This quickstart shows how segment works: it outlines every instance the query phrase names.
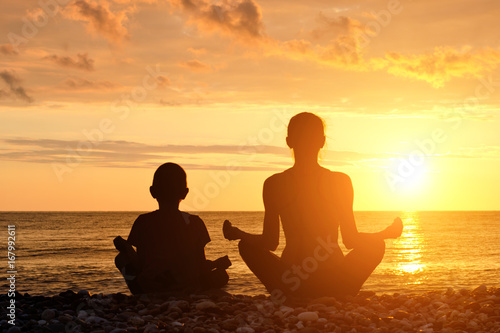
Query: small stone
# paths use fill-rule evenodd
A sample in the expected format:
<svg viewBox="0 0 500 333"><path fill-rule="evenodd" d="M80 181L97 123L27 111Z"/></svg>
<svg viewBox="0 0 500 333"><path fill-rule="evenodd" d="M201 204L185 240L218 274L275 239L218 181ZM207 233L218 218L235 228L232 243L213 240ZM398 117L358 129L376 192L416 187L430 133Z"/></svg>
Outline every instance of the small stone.
<svg viewBox="0 0 500 333"><path fill-rule="evenodd" d="M144 316L142 315L147 315L149 313L149 309L145 308L139 311L138 312L139 315Z"/></svg>
<svg viewBox="0 0 500 333"><path fill-rule="evenodd" d="M65 328L65 325L60 323L53 323L55 324L50 324L46 326L51 330L49 331L56 332L64 332Z"/></svg>
<svg viewBox="0 0 500 333"><path fill-rule="evenodd" d="M20 328L16 326L12 326L12 327L8 329L6 333L21 333L21 329Z"/></svg>
<svg viewBox="0 0 500 333"><path fill-rule="evenodd" d="M40 320L37 322L39 326L42 326L46 324L47 322L44 320Z"/></svg>
<svg viewBox="0 0 500 333"><path fill-rule="evenodd" d="M297 318L302 321L317 321L319 317L317 313L315 312L306 311L299 314L298 314Z"/></svg>
<svg viewBox="0 0 500 333"><path fill-rule="evenodd" d="M400 320L404 319L409 317L411 315L407 312L402 310L397 310L393 313L393 317Z"/></svg>
<svg viewBox="0 0 500 333"><path fill-rule="evenodd" d="M249 327L240 327L236 329L236 332L239 333L253 333L256 331L253 328Z"/></svg>
<svg viewBox="0 0 500 333"><path fill-rule="evenodd" d="M41 317L44 320L49 321L55 318L56 314L57 313L53 310L51 309L47 309L42 312Z"/></svg>
<svg viewBox="0 0 500 333"><path fill-rule="evenodd" d="M171 307L176 307L182 310L183 311L189 311L190 307L189 302L182 300L178 300L180 301L176 301L172 302Z"/></svg>
<svg viewBox="0 0 500 333"><path fill-rule="evenodd" d="M149 322L153 321L154 317L151 315L146 315L142 317L143 320L147 322Z"/></svg>
<svg viewBox="0 0 500 333"><path fill-rule="evenodd" d="M199 310L205 310L216 309L217 307L217 305L211 301L203 301L197 304L196 305L196 309Z"/></svg>
<svg viewBox="0 0 500 333"><path fill-rule="evenodd" d="M487 288L486 285L483 284L473 290L473 293L476 294L483 294L487 292Z"/></svg>
<svg viewBox="0 0 500 333"><path fill-rule="evenodd" d="M279 311L281 311L285 317L286 317L295 311L294 310L294 309L290 307L286 306L281 306Z"/></svg>
<svg viewBox="0 0 500 333"><path fill-rule="evenodd" d="M170 312L176 312L180 314L184 313L183 312L182 309L176 306L172 306L167 310Z"/></svg>
<svg viewBox="0 0 500 333"><path fill-rule="evenodd" d="M220 327L225 330L229 331L233 331L237 329L238 327L238 320L234 319L236 318L231 318L225 320L220 323Z"/></svg>
<svg viewBox="0 0 500 333"><path fill-rule="evenodd" d="M159 332L159 331L156 325L154 324L149 324L144 327L144 331L142 332L147 333L154 333Z"/></svg>
<svg viewBox="0 0 500 333"><path fill-rule="evenodd" d="M134 326L140 326L144 325L145 321L140 317L136 316L132 317L131 316L128 320L128 323Z"/></svg>
<svg viewBox="0 0 500 333"><path fill-rule="evenodd" d="M59 315L58 320L62 323L67 323L73 320L73 316L72 316L68 314L65 314L60 316Z"/></svg>
<svg viewBox="0 0 500 333"><path fill-rule="evenodd" d="M318 329L310 327L306 327L301 329L297 332L302 333L320 333L320 331Z"/></svg>
<svg viewBox="0 0 500 333"><path fill-rule="evenodd" d="M79 319L84 320L88 317L88 313L84 310L81 310L78 312L78 316L77 316Z"/></svg>
<svg viewBox="0 0 500 333"><path fill-rule="evenodd" d="M126 333L127 331L127 330L119 328L115 328L117 329L113 329L113 330L109 332L112 333Z"/></svg>
<svg viewBox="0 0 500 333"><path fill-rule="evenodd" d="M127 329L128 326L127 323L121 322L117 322L116 324L116 328Z"/></svg>
<svg viewBox="0 0 500 333"><path fill-rule="evenodd" d="M96 316L89 316L85 321L89 324L93 325L94 324L101 325L99 324L104 324L108 322L106 319Z"/></svg>
<svg viewBox="0 0 500 333"><path fill-rule="evenodd" d="M77 294L80 296L90 296L90 292L87 290L79 290Z"/></svg>
<svg viewBox="0 0 500 333"><path fill-rule="evenodd" d="M214 328L210 328L206 330L206 332L211 333L219 333L219 330L218 330Z"/></svg>

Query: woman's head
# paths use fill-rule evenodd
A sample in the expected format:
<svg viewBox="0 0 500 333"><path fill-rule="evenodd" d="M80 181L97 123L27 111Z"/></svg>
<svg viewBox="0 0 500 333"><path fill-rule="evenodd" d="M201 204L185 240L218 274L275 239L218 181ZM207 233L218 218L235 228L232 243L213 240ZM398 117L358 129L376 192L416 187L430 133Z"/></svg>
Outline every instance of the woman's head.
<svg viewBox="0 0 500 333"><path fill-rule="evenodd" d="M295 153L298 151L308 151L316 154L325 144L324 123L320 117L312 113L306 112L302 112L291 118L288 125L287 142L288 146L293 149Z"/></svg>

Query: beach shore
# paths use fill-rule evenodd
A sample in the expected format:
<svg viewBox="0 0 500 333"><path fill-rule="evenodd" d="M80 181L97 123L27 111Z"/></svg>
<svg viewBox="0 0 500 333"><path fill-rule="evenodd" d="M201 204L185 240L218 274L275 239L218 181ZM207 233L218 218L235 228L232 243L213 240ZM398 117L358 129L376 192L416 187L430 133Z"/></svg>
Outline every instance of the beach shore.
<svg viewBox="0 0 500 333"><path fill-rule="evenodd" d="M269 297L219 294L172 297L161 295L128 296L123 294L91 295L86 291L67 291L51 297L24 295L17 293L15 297L15 326L8 322L10 296L0 295L1 310L0 331L9 333L20 332L91 332L98 333L145 332L190 332L199 333L234 332L241 333L264 332L300 332L304 333L321 332L500 332L500 289L482 286L472 290L448 290L414 294L376 294L364 291L355 297L342 301L331 298L324 298L285 305L273 303Z"/></svg>

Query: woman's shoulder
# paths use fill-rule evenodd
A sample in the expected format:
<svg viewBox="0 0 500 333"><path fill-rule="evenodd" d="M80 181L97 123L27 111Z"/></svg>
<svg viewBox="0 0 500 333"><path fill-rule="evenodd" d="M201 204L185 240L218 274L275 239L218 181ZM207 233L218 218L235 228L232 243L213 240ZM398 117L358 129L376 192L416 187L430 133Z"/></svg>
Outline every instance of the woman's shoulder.
<svg viewBox="0 0 500 333"><path fill-rule="evenodd" d="M268 177L264 182L269 184L279 182L285 178L286 178L287 174L290 169L289 169L282 172L276 173Z"/></svg>
<svg viewBox="0 0 500 333"><path fill-rule="evenodd" d="M350 179L350 177L345 173L337 171L333 171L323 167L320 168L325 176L340 180L344 179Z"/></svg>

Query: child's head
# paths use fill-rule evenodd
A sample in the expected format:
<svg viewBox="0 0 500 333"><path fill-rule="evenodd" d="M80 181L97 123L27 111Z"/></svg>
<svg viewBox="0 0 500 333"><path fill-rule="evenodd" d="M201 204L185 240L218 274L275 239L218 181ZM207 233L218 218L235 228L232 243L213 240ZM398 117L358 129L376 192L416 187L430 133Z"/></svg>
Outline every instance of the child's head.
<svg viewBox="0 0 500 333"><path fill-rule="evenodd" d="M189 191L187 187L187 177L183 168L175 163L165 163L158 168L154 174L153 183L150 190L152 196L159 201L179 201L184 199Z"/></svg>

